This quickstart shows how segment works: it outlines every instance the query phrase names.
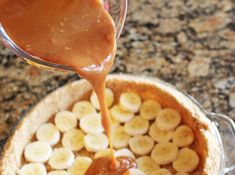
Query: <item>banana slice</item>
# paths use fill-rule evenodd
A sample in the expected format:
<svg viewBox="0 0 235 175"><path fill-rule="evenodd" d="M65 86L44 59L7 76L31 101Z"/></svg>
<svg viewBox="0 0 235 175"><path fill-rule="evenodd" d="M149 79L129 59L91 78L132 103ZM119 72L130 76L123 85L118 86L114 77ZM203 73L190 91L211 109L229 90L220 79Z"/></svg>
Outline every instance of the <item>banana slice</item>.
<svg viewBox="0 0 235 175"><path fill-rule="evenodd" d="M173 130L180 124L181 118L181 117L178 111L175 110L170 108L166 108L162 110L158 113L158 115L156 119L156 123L159 129L168 131Z"/></svg>
<svg viewBox="0 0 235 175"><path fill-rule="evenodd" d="M161 130L157 127L156 123L153 123L150 127L149 131L149 135L157 142L166 142L172 139L174 132L175 131L165 131Z"/></svg>
<svg viewBox="0 0 235 175"><path fill-rule="evenodd" d="M158 114L161 109L161 105L155 100L147 100L143 102L140 108L140 113L141 117L142 117L147 120L151 120L156 118Z"/></svg>
<svg viewBox="0 0 235 175"><path fill-rule="evenodd" d="M124 149L120 149L116 151L115 151L114 155L116 156L114 157L123 157L121 156L129 157L135 159L135 155L128 149L126 148L122 148Z"/></svg>
<svg viewBox="0 0 235 175"><path fill-rule="evenodd" d="M72 111L78 119L80 119L85 116L95 113L96 113L96 111L92 104L88 101L80 101L76 103L73 107Z"/></svg>
<svg viewBox="0 0 235 175"><path fill-rule="evenodd" d="M69 173L65 171L51 171L46 175L69 175Z"/></svg>
<svg viewBox="0 0 235 175"><path fill-rule="evenodd" d="M73 151L80 151L84 146L84 137L85 135L81 130L77 129L72 129L70 130L64 134L63 138L62 139L62 144L64 147L69 149Z"/></svg>
<svg viewBox="0 0 235 175"><path fill-rule="evenodd" d="M182 148L179 152L179 154L177 158L173 163L173 167L176 171L181 172L187 173L192 172L196 169L199 163L199 158L197 154L194 150L187 148Z"/></svg>
<svg viewBox="0 0 235 175"><path fill-rule="evenodd" d="M172 174L169 170L164 168L159 168L161 169L156 170L151 173L151 175L172 175Z"/></svg>
<svg viewBox="0 0 235 175"><path fill-rule="evenodd" d="M56 149L55 149L52 155L49 160L49 164L53 169L60 170L69 168L73 163L75 158L75 157L72 151L66 148L58 148Z"/></svg>
<svg viewBox="0 0 235 175"><path fill-rule="evenodd" d="M93 114L91 114L84 117L80 119L80 127L85 133L90 134L99 134L103 132L104 131L101 120L101 116L99 114L95 113Z"/></svg>
<svg viewBox="0 0 235 175"><path fill-rule="evenodd" d="M49 143L47 144L53 145L57 144L60 139L60 133L56 126L50 123L46 123L46 124L41 125L37 131L36 133L36 137L39 141L43 141Z"/></svg>
<svg viewBox="0 0 235 175"><path fill-rule="evenodd" d="M117 127L114 131L114 132L111 133L111 136L113 147L118 149L119 148L123 148L128 146L128 143L131 137L130 135L126 133L124 127L122 126Z"/></svg>
<svg viewBox="0 0 235 175"><path fill-rule="evenodd" d="M135 117L131 120L129 122L125 123L124 128L126 132L127 133L134 136L135 135L141 135L145 134L148 130L149 126L149 124L148 120L141 118L143 117L138 116L136 117Z"/></svg>
<svg viewBox="0 0 235 175"><path fill-rule="evenodd" d="M68 170L69 174L72 175L85 175L85 173L91 164L92 163L92 159L91 159L88 157L82 156L78 156L75 160L73 164Z"/></svg>
<svg viewBox="0 0 235 175"><path fill-rule="evenodd" d="M141 99L139 95L134 92L124 92L126 93L122 93L119 99L119 103L122 109L133 113L137 113L139 111L141 104Z"/></svg>
<svg viewBox="0 0 235 175"><path fill-rule="evenodd" d="M130 139L129 144L130 148L134 154L135 153L137 155L145 155L151 152L152 149L154 145L154 142L152 138L148 136L137 135Z"/></svg>
<svg viewBox="0 0 235 175"><path fill-rule="evenodd" d="M186 173L179 172L174 175L188 175L190 174Z"/></svg>
<svg viewBox="0 0 235 175"><path fill-rule="evenodd" d="M104 4L104 0L99 0L99 1L103 6Z"/></svg>
<svg viewBox="0 0 235 175"><path fill-rule="evenodd" d="M172 143L168 142L161 142L163 143L158 143L154 148L151 153L151 158L154 159L156 163L160 165L164 165L168 164L172 162L177 159L178 153L178 147Z"/></svg>
<svg viewBox="0 0 235 175"><path fill-rule="evenodd" d="M183 125L181 126L179 126L175 131L173 137L173 143L180 147L182 147L187 146L192 144L194 140L194 135L193 131L189 126Z"/></svg>
<svg viewBox="0 0 235 175"><path fill-rule="evenodd" d="M24 165L19 171L19 175L47 175L46 169L44 165L40 163L31 163Z"/></svg>
<svg viewBox="0 0 235 175"><path fill-rule="evenodd" d="M120 122L117 121L113 119L111 121L111 131L113 131L118 127L120 126Z"/></svg>
<svg viewBox="0 0 235 175"><path fill-rule="evenodd" d="M58 129L62 132L65 132L71 129L76 127L77 125L77 121L76 117L72 112L66 111L61 111L63 112L58 112L55 117L55 124Z"/></svg>
<svg viewBox="0 0 235 175"><path fill-rule="evenodd" d="M95 152L94 158L96 159L101 157L105 157L112 158L112 153L111 149L107 148L108 149L99 150L96 154Z"/></svg>
<svg viewBox="0 0 235 175"><path fill-rule="evenodd" d="M110 127L111 131L114 131L119 125L120 127L120 122L112 118L111 119L111 129ZM111 118L111 113L109 110L109 114ZM101 117L102 116L100 112L98 113Z"/></svg>
<svg viewBox="0 0 235 175"><path fill-rule="evenodd" d="M131 168L130 170L129 168L128 175L148 175L146 174L140 170L139 169Z"/></svg>
<svg viewBox="0 0 235 175"><path fill-rule="evenodd" d="M112 107L110 111L111 113L112 118L117 121L122 123L130 121L134 116L134 113L123 110L119 105L116 105Z"/></svg>
<svg viewBox="0 0 235 175"><path fill-rule="evenodd" d="M93 135L87 134L84 138L85 147L87 151L94 152L98 152L99 150L106 149L108 146L108 140L107 136L103 134Z"/></svg>
<svg viewBox="0 0 235 175"><path fill-rule="evenodd" d="M43 163L47 161L51 155L52 153L52 149L50 145L48 143L40 141L36 141L36 142L29 143L25 148L24 154L27 161L32 162L39 162Z"/></svg>
<svg viewBox="0 0 235 175"><path fill-rule="evenodd" d="M141 156L143 157L139 157L136 161L137 165L137 168L144 172L144 173L148 175L155 170L160 168L152 158L148 156Z"/></svg>
<svg viewBox="0 0 235 175"><path fill-rule="evenodd" d="M108 108L111 107L114 101L114 95L113 91L109 88L105 88L105 95L106 103ZM100 110L100 106L98 98L95 92L93 91L90 97L90 100L93 105L96 109Z"/></svg>

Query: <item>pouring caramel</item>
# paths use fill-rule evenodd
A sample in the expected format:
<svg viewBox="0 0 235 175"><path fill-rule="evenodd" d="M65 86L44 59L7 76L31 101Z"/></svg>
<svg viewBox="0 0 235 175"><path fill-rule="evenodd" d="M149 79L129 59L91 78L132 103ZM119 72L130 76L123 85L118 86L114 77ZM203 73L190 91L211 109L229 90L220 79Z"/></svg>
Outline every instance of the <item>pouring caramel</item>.
<svg viewBox="0 0 235 175"><path fill-rule="evenodd" d="M42 0L38 1L34 0L0 0L0 22L7 34L18 46L32 55L49 62L68 66L72 68L82 77L90 82L98 96L101 108L102 119L102 123L110 142L110 148L112 149L112 143L110 139L110 119L105 99L105 79L113 63L116 51L115 28L112 18L103 7L102 3L98 0L62 0L58 1L54 0ZM128 168L137 167L133 159L126 157L122 157L115 159L113 155L112 158L101 158L94 161L86 173L86 175L99 175L103 173L109 175L121 175L128 174Z"/></svg>

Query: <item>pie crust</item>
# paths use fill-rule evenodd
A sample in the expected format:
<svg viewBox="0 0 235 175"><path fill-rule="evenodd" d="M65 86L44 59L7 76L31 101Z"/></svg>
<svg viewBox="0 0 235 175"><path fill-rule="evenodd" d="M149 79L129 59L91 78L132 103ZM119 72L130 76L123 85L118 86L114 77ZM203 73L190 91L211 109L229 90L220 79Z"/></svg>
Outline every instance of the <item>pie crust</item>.
<svg viewBox="0 0 235 175"><path fill-rule="evenodd" d="M220 148L219 143L214 126L210 120L206 116L203 110L184 94L167 84L159 80L149 78L118 74L120 75L109 75L107 79L107 86L113 90L117 100L121 92L130 90L136 92L144 99L153 98L157 100L165 107L171 107L177 109L182 116L183 121L195 131L198 142L195 146L201 160L198 168L201 175L215 175L219 174L220 169L222 151ZM14 132L5 145L0 162L0 174L5 175L16 175L23 162L23 152L25 147L31 140L36 131L40 125L46 122L56 113L62 110L65 110L69 108L76 102L81 99L88 97L92 90L90 84L84 80L79 80L58 89L47 96L34 107L21 121L16 127Z"/></svg>

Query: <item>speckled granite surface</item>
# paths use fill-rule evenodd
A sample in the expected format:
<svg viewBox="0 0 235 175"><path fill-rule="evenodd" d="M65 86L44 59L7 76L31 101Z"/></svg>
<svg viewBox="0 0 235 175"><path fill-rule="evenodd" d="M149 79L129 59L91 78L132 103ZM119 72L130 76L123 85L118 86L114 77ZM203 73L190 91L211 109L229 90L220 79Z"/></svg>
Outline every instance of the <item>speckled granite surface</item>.
<svg viewBox="0 0 235 175"><path fill-rule="evenodd" d="M120 72L157 77L166 81L174 85L181 90L190 94L198 100L207 110L226 114L235 120L235 1L231 0L130 0L127 20L123 34L118 44L119 46L115 63L111 72ZM40 70L27 64L15 56L1 45L0 54L0 139L6 138L7 133L17 120L21 114L31 106L35 104L46 95L58 87L79 78L72 73L67 73L51 72L44 70Z"/></svg>

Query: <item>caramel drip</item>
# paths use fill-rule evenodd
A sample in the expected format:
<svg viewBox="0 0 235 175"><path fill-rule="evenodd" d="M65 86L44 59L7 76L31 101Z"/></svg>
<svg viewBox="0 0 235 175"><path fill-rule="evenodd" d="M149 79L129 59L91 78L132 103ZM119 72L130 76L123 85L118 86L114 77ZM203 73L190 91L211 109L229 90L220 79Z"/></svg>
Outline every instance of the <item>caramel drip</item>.
<svg viewBox="0 0 235 175"><path fill-rule="evenodd" d="M102 157L95 160L94 161L87 171L85 175L127 175L129 174L128 169L132 168L136 168L137 166L135 162L132 158L126 157L118 157L117 160L118 164L118 168L114 168L110 167L110 165L112 161L112 159L104 157Z"/></svg>

